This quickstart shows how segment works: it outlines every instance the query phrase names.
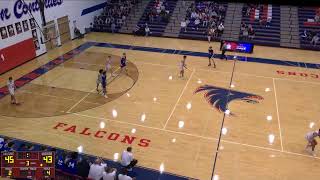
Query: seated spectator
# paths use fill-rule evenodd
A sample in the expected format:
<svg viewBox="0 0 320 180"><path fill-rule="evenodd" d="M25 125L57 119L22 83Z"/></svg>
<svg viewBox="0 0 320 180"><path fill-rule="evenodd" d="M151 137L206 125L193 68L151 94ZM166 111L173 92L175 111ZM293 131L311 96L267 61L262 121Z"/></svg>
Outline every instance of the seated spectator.
<svg viewBox="0 0 320 180"><path fill-rule="evenodd" d="M245 28L242 34L242 36L243 40L247 40L248 38L248 34L249 36L248 32L248 28Z"/></svg>
<svg viewBox="0 0 320 180"><path fill-rule="evenodd" d="M14 142L11 141L9 142L5 145L5 151L10 152L12 151L16 151L16 146Z"/></svg>
<svg viewBox="0 0 320 180"><path fill-rule="evenodd" d="M225 13L225 7L222 5L220 5L219 8L219 14L224 15Z"/></svg>
<svg viewBox="0 0 320 180"><path fill-rule="evenodd" d="M246 25L243 21L241 24L240 31L243 32L247 26Z"/></svg>
<svg viewBox="0 0 320 180"><path fill-rule="evenodd" d="M194 22L194 29L198 30L198 29L200 22L199 18L197 18Z"/></svg>
<svg viewBox="0 0 320 180"><path fill-rule="evenodd" d="M78 153L76 152L74 152L70 154L65 160L65 171L71 174L77 174L77 169Z"/></svg>
<svg viewBox="0 0 320 180"><path fill-rule="evenodd" d="M218 36L219 36L223 33L224 29L224 26L221 22L218 27Z"/></svg>
<svg viewBox="0 0 320 180"><path fill-rule="evenodd" d="M116 171L118 171L114 168L107 167L106 169L105 167L105 172L103 172L103 180L115 180L116 176Z"/></svg>
<svg viewBox="0 0 320 180"><path fill-rule="evenodd" d="M261 18L260 17L259 22L261 26L266 26L267 28L267 22L265 18Z"/></svg>
<svg viewBox="0 0 320 180"><path fill-rule="evenodd" d="M191 20L195 20L197 17L198 19L198 15L194 10L191 14Z"/></svg>
<svg viewBox="0 0 320 180"><path fill-rule="evenodd" d="M181 28L185 31L183 32L187 32L187 24L185 19L181 21Z"/></svg>
<svg viewBox="0 0 320 180"><path fill-rule="evenodd" d="M242 10L242 16L247 16L247 12L248 8L247 6L244 6Z"/></svg>
<svg viewBox="0 0 320 180"><path fill-rule="evenodd" d="M202 24L203 27L207 27L208 25L208 21L209 19L207 15L205 14L204 13L202 20L203 23Z"/></svg>
<svg viewBox="0 0 320 180"><path fill-rule="evenodd" d="M128 173L127 169L123 168L119 174L118 176L118 180L134 180L137 178L132 178L126 174L128 174Z"/></svg>
<svg viewBox="0 0 320 180"><path fill-rule="evenodd" d="M106 23L106 25L110 25L111 21L111 17L106 17L105 25Z"/></svg>
<svg viewBox="0 0 320 180"><path fill-rule="evenodd" d="M255 37L255 32L252 26L253 25L249 25L248 32L248 36L251 40L252 39Z"/></svg>
<svg viewBox="0 0 320 180"><path fill-rule="evenodd" d="M125 24L126 24L126 16L124 15L122 15L122 23Z"/></svg>
<svg viewBox="0 0 320 180"><path fill-rule="evenodd" d="M103 172L106 170L104 170L106 166L106 164L103 164L101 159L97 158L99 159L96 159L95 161L90 167L88 178L90 178L94 180L100 180L103 176Z"/></svg>
<svg viewBox="0 0 320 180"><path fill-rule="evenodd" d="M131 147L128 147L127 150L123 151L121 158L121 165L127 169L130 170L139 162L137 160L133 158L132 149Z"/></svg>
<svg viewBox="0 0 320 180"><path fill-rule="evenodd" d="M154 14L151 12L150 11L147 15L147 21L149 22L153 22L154 20Z"/></svg>
<svg viewBox="0 0 320 180"><path fill-rule="evenodd" d="M56 168L60 170L65 171L65 167L66 153L64 151L60 151L56 153Z"/></svg>
<svg viewBox="0 0 320 180"><path fill-rule="evenodd" d="M22 143L21 145L20 143L19 149L18 147L17 151L30 151L34 150L35 147L34 146L30 144L26 144Z"/></svg>
<svg viewBox="0 0 320 180"><path fill-rule="evenodd" d="M318 14L316 14L314 18L315 22L320 22L320 15Z"/></svg>
<svg viewBox="0 0 320 180"><path fill-rule="evenodd" d="M77 175L84 178L87 178L89 174L90 166L88 159L85 157L84 157L78 162L77 167L78 173Z"/></svg>
<svg viewBox="0 0 320 180"><path fill-rule="evenodd" d="M272 17L269 17L267 18L266 27L270 27L271 25Z"/></svg>
<svg viewBox="0 0 320 180"><path fill-rule="evenodd" d="M305 29L303 33L300 34L300 35L302 39L311 40L311 36L312 36L311 32Z"/></svg>
<svg viewBox="0 0 320 180"><path fill-rule="evenodd" d="M8 140L7 138L0 138L0 152L5 151L6 147L6 144Z"/></svg>
<svg viewBox="0 0 320 180"><path fill-rule="evenodd" d="M319 34L315 34L312 39L310 43L314 46L316 46L318 44L319 40L320 39Z"/></svg>

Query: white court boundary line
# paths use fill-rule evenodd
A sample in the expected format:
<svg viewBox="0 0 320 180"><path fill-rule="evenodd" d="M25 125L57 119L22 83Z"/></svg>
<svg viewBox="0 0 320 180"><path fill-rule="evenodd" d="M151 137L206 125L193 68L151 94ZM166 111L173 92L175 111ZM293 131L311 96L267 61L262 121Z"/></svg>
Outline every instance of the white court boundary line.
<svg viewBox="0 0 320 180"><path fill-rule="evenodd" d="M117 120L107 119L109 118L96 117L88 115L77 113L70 113L73 115L90 118L108 121L117 123L141 127L149 129L152 129L167 132L172 133L189 136L203 139L217 141L218 139L216 138L203 136L187 133L170 130L166 129L148 126L143 125L134 123L126 122ZM249 147L259 149L273 151L288 154L305 157L316 159L319 159L320 161L320 157L316 157L309 155L291 152L287 151L284 151L277 149L265 147L247 144L245 143L236 142L222 139L221 142Z"/></svg>
<svg viewBox="0 0 320 180"><path fill-rule="evenodd" d="M308 81L296 80L284 78L277 78L269 76L264 76L251 74L247 73L235 72L235 74L237 74L242 75L255 77L260 78L274 79L279 80L295 82L300 83L306 83L320 85L320 82L314 82ZM167 65L163 64L151 63L144 62L134 61L135 63L149 65L160 66L174 68L176 67L173 65ZM196 70L212 72L227 73L229 73L230 75L231 72L215 70L211 70L199 68L196 69ZM75 63L81 64L92 65L102 66L104 65L91 63L76 62L72 62Z"/></svg>
<svg viewBox="0 0 320 180"><path fill-rule="evenodd" d="M70 109L65 112L70 113L71 113L72 108L73 109L78 105L86 98L97 89L95 88L89 92L81 99L75 104L70 108L68 108ZM119 66L115 71L112 72L114 72L118 71L120 68ZM114 80L116 78L115 76ZM110 77L109 80L111 79ZM108 83L108 80L107 81Z"/></svg>
<svg viewBox="0 0 320 180"><path fill-rule="evenodd" d="M178 105L179 102L187 87L192 77L195 72L195 70L194 68L189 78L182 91L179 97L176 102L176 103L173 108L163 128L164 129L165 129L167 125L175 110L177 105Z"/></svg>
<svg viewBox="0 0 320 180"><path fill-rule="evenodd" d="M277 114L278 124L279 133L281 146L281 150L282 152L284 151L283 146L282 135L280 122L279 109L278 103L276 90L275 79L273 79L273 84L274 92L276 107Z"/></svg>
<svg viewBox="0 0 320 180"><path fill-rule="evenodd" d="M250 74L248 73L234 72L236 74L242 75L255 77L260 78L274 79L286 81L289 81L301 83L308 83L313 84L320 85L320 82L314 82L308 81L296 80L284 78L277 78L270 76L265 76ZM151 65L160 66L169 67L173 67L175 66L160 64L155 63L151 63L141 62L135 61L135 63L142 64ZM210 70L206 69L198 68L196 70L204 71L213 72L225 73L230 74L231 72L215 70L215 69Z"/></svg>
<svg viewBox="0 0 320 180"><path fill-rule="evenodd" d="M73 99L63 97L55 96L47 94L36 93L29 91L23 90L19 90L20 92L30 94L34 94L42 96L51 97L51 98L60 99L72 101L76 101ZM100 105L104 105L102 104L93 102L87 101L86 102L86 103Z"/></svg>
<svg viewBox="0 0 320 180"><path fill-rule="evenodd" d="M65 112L70 113L72 109L73 109L78 105L86 98L97 89L95 88L89 92L82 98L76 103Z"/></svg>

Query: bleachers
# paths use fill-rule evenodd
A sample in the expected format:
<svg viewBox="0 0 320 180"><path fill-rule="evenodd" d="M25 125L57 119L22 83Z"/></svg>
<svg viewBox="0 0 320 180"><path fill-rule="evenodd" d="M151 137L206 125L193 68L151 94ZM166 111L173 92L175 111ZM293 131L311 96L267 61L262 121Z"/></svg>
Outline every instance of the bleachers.
<svg viewBox="0 0 320 180"><path fill-rule="evenodd" d="M308 22L308 19L314 19L316 13L316 9L318 8L312 7L300 7L298 8L299 24L299 31L300 35L303 34L304 32L304 30L306 30L311 33L311 37L307 38L303 38L300 36L300 40L301 48L310 49L320 50L320 46L319 42L318 44L315 48L314 46L310 44L311 39L313 34L318 33L320 33L320 23Z"/></svg>
<svg viewBox="0 0 320 180"><path fill-rule="evenodd" d="M104 8L102 13L98 17L94 17L103 20L100 23L95 20L94 19L93 27L93 31L100 32L112 32L111 26L111 22L110 24L106 24L105 22L107 17L114 17L115 27L114 33L115 31L115 33L119 32L119 31L124 23L125 23L125 20L122 20L122 15L127 16L130 12L132 9L133 5L137 3L137 0L131 0L127 2L126 2L122 0L121 1L115 0L109 0L107 3L105 8ZM114 14L117 14L117 16L111 15L112 16L107 16L107 11L112 9L114 10L112 10ZM117 11L120 11L120 8L121 6L129 10L124 10L119 16Z"/></svg>
<svg viewBox="0 0 320 180"><path fill-rule="evenodd" d="M207 28L209 27L204 27L202 26L202 22L200 22L200 26L199 26L198 30L193 28L193 21L190 20L190 22L187 26L187 30L185 33L184 29L181 29L180 32L179 37L181 38L192 39L203 40L207 40ZM222 5L225 9L226 12L228 7L227 3L223 2L217 2L217 6ZM218 36L214 39L211 40L214 40L219 41L221 37L221 36L222 35ZM225 16L222 16L221 22L224 24ZM189 19L188 15L184 18ZM209 1L204 1L207 2L211 2ZM195 5L197 6L197 2Z"/></svg>
<svg viewBox="0 0 320 180"><path fill-rule="evenodd" d="M319 7L299 7L295 9L298 12L299 28L295 29L298 22L295 20L295 27L290 25L290 28L294 28L289 32L294 32L289 42L284 35L287 35L286 28L281 22L281 9L279 5L263 4L258 5L248 4L244 4L244 10L249 8L248 14L244 13L240 15L241 19L247 26L252 25L254 32L254 38L244 38L239 26L239 41L245 41L260 45L273 46L293 47L298 48L320 50L320 46L319 42L316 47L310 44L313 35L320 32L320 22L311 22L315 17L316 12ZM175 33L175 37L200 40L207 40L207 34L208 26L204 26L201 19L198 29L194 28L194 20L191 20L190 16L190 12L186 10L187 13L179 17L179 12L174 16L172 16L178 2L174 0L166 0L161 1L166 5L165 9L170 13L166 16L165 20L154 17L152 22L149 19L149 14L159 0L150 0L145 3L146 8L140 10L139 16L137 16L133 25L130 20L129 24L132 28L136 25L139 25L143 31L147 23L151 32L150 36L169 36L166 29L171 28L171 32ZM111 32L110 26L104 24L100 25L94 24L94 31ZM221 5L225 8L225 13L233 13L232 9L228 10L228 3L219 1L217 2L211 2L215 7ZM186 31L180 27L180 20L185 18L191 22L187 26ZM235 39L238 39L238 29L231 29L226 27L227 31L224 32L230 32L236 36ZM197 4L205 4L211 1L194 1L194 7L202 7ZM295 39L295 46L285 45L284 42L291 43L293 35ZM225 15L221 17L221 22L227 25L231 22L225 22ZM307 31L310 36L307 38L301 36L304 32ZM217 37L213 37L212 40L221 41L221 34ZM122 26L117 24L115 32L117 32ZM199 12L206 8L201 8L194 8ZM297 18L296 14L292 15L290 13L290 17ZM135 9L139 7L132 7L131 14ZM122 32L123 33L131 33L133 30ZM173 25L168 26L169 20L170 23L174 22ZM298 35L297 31L299 31L300 37L300 44ZM269 25L268 19L272 19ZM223 37L227 40L226 34ZM110 0L110 2L115 2L115 0ZM283 22L286 18L282 17ZM129 0L133 2L138 0ZM282 12L283 16L286 12ZM188 6L184 7L187 9Z"/></svg>
<svg viewBox="0 0 320 180"><path fill-rule="evenodd" d="M264 16L263 15L263 14L268 5L263 5L264 9L261 13L259 19L257 19L258 18L253 16L255 16L255 9L251 9L249 16L245 15L242 16L242 22L243 22L248 25L251 24L253 28L255 31L255 37L251 40L245 40L256 44L265 45L276 46L280 46L280 6L276 5L272 5L272 9L271 16L272 18L271 23L269 27L264 26L266 25L261 25L259 20L260 19L263 18L268 18ZM266 12L270 15L270 11Z"/></svg>
<svg viewBox="0 0 320 180"><path fill-rule="evenodd" d="M153 22L149 21L148 19L148 15L149 13L155 5L157 1L158 0L151 0L147 6L143 14L138 23L139 26L143 28L145 27L146 23L147 23L149 28L151 32L150 36L162 36L168 23L168 21L163 21L164 20L159 21L155 16ZM165 1L167 3L166 10L167 11L169 11L168 18L168 20L169 20L173 12L177 2L176 0L169 0Z"/></svg>

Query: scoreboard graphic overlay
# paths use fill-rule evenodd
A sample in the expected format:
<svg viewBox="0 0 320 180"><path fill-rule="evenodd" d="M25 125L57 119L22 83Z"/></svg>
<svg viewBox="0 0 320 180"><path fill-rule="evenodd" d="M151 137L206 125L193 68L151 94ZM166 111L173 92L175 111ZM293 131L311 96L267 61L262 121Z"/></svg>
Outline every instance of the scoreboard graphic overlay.
<svg viewBox="0 0 320 180"><path fill-rule="evenodd" d="M38 152L32 151L34 152L1 152L1 177L14 178L22 178L43 179L49 179L55 177L55 152Z"/></svg>

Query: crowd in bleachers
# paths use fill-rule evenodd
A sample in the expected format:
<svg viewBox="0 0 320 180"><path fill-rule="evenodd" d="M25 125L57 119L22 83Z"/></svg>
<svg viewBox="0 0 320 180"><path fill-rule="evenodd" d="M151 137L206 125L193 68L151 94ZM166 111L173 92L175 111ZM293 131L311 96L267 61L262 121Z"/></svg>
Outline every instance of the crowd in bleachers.
<svg viewBox="0 0 320 180"><path fill-rule="evenodd" d="M300 34L301 39L304 40L309 41L311 45L315 46L319 44L320 36L320 31L318 32L305 29L304 29L303 33Z"/></svg>
<svg viewBox="0 0 320 180"><path fill-rule="evenodd" d="M130 11L135 4L138 3L138 0L108 0L106 6L103 10L103 11L99 16L95 16L94 19L94 23L93 28L101 30L106 29L104 30L108 30L112 32L116 32L116 30L126 23L127 16L129 15Z"/></svg>
<svg viewBox="0 0 320 180"><path fill-rule="evenodd" d="M244 4L242 11L242 16L241 23L239 29L239 39L245 41L250 41L259 44L276 46L280 45L280 7L279 5L265 4Z"/></svg>
<svg viewBox="0 0 320 180"><path fill-rule="evenodd" d="M56 179L65 180L65 179L86 180L116 180L114 179L123 180L135 180L135 177L131 177L130 171L132 171L132 168L136 165L138 161L133 158L132 150L131 146L124 150L121 156L120 169L118 165L119 172L116 168L110 167L113 165L108 165L102 158L98 158L85 155L77 152L73 152L61 150L45 146L33 144L13 139L0 137L0 152L31 151L48 151L55 152Z"/></svg>
<svg viewBox="0 0 320 180"><path fill-rule="evenodd" d="M167 22L169 21L169 17L170 11L168 10L168 6L169 6L168 2L164 0L165 1L160 0L156 0L152 8L149 9L149 12L148 12L146 17L148 22L152 22L151 23L155 21L160 22Z"/></svg>
<svg viewBox="0 0 320 180"><path fill-rule="evenodd" d="M255 31L252 25L250 23L249 25L244 22L242 22L240 28L240 39L243 40L252 40L255 36Z"/></svg>
<svg viewBox="0 0 320 180"><path fill-rule="evenodd" d="M211 38L215 38L220 37L224 30L224 27L223 22L225 17L226 11L226 10L225 6L216 2L208 1L201 1L199 2L193 3L187 8L187 12L186 17L181 23L181 26L182 32L186 33L188 31L201 31L207 35L209 43L211 40Z"/></svg>
<svg viewBox="0 0 320 180"><path fill-rule="evenodd" d="M320 8L308 9L310 8L301 8L299 17L304 20L300 21L300 33L301 43L304 44L308 44L308 43L314 47L317 47L315 46L319 45L320 39Z"/></svg>
<svg viewBox="0 0 320 180"><path fill-rule="evenodd" d="M249 17L250 20L249 23L242 22L240 28L240 39L243 40L252 40L255 36L255 31L252 24L254 21L258 21L261 27L270 27L272 19L272 14L270 14L270 10L267 8L270 8L266 5L256 4L248 4L244 6L242 10L242 16L245 17Z"/></svg>

